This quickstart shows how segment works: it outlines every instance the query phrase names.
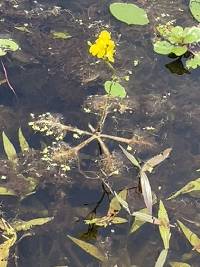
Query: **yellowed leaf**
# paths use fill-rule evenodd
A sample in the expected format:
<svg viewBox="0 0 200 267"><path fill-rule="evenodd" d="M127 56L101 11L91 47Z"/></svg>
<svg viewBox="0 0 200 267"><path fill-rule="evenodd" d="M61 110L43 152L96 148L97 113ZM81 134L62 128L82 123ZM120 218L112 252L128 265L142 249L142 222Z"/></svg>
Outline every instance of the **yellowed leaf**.
<svg viewBox="0 0 200 267"><path fill-rule="evenodd" d="M160 254L156 262L155 267L163 267L165 263L167 257L168 251L168 249L163 249Z"/></svg>
<svg viewBox="0 0 200 267"><path fill-rule="evenodd" d="M169 263L171 267L190 267L192 266L188 264L183 262L174 262L176 261L172 262Z"/></svg>
<svg viewBox="0 0 200 267"><path fill-rule="evenodd" d="M21 129L22 128L19 128L18 133L18 135L20 146L22 152L27 152L29 149L29 145L25 138Z"/></svg>
<svg viewBox="0 0 200 267"><path fill-rule="evenodd" d="M2 133L3 143L4 149L7 156L8 160L12 161L13 163L17 163L18 160L17 155L15 148L5 133L4 132Z"/></svg>
<svg viewBox="0 0 200 267"><path fill-rule="evenodd" d="M72 241L86 252L99 260L103 262L105 262L107 259L107 257L94 245L81 240L73 237L69 235L67 235Z"/></svg>
<svg viewBox="0 0 200 267"><path fill-rule="evenodd" d="M38 218L27 221L17 221L13 223L12 222L12 227L14 228L16 232L22 231L26 231L31 229L32 228L36 226L39 226L47 223L53 219L55 217L48 217L44 218Z"/></svg>
<svg viewBox="0 0 200 267"><path fill-rule="evenodd" d="M160 200L158 215L158 218L160 221L159 229L161 237L163 241L164 247L165 249L169 249L169 243L171 235L169 221L168 215L166 210L162 201Z"/></svg>

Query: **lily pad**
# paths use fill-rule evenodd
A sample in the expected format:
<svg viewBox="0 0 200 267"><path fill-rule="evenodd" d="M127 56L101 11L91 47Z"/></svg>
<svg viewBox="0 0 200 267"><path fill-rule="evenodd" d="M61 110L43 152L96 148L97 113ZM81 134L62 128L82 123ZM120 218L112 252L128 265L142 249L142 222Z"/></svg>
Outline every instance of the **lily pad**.
<svg viewBox="0 0 200 267"><path fill-rule="evenodd" d="M200 22L200 0L190 0L189 7L192 14L195 19L199 22Z"/></svg>
<svg viewBox="0 0 200 267"><path fill-rule="evenodd" d="M110 6L110 11L112 15L120 21L121 21L128 24L129 25L133 24L134 25L145 25L149 23L149 20L146 11L143 9L134 4L128 3L112 3Z"/></svg>
<svg viewBox="0 0 200 267"><path fill-rule="evenodd" d="M120 83L112 81L106 81L104 85L105 90L107 93L109 95L113 97L118 97L122 98L126 97L126 93L125 89Z"/></svg>

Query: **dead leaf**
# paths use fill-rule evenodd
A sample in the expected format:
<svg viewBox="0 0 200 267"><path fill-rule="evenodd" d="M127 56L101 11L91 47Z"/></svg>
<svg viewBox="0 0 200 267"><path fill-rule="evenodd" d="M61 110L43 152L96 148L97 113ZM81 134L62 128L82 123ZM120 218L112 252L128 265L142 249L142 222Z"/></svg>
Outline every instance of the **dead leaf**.
<svg viewBox="0 0 200 267"><path fill-rule="evenodd" d="M144 200L146 206L150 215L152 214L152 204L153 206L151 186L150 185L149 180L145 172L141 171L140 174L140 181L142 192L142 193Z"/></svg>
<svg viewBox="0 0 200 267"><path fill-rule="evenodd" d="M136 167L140 169L141 169L141 167L139 163L136 158L125 149L120 145L118 146L121 148L123 152L132 164Z"/></svg>

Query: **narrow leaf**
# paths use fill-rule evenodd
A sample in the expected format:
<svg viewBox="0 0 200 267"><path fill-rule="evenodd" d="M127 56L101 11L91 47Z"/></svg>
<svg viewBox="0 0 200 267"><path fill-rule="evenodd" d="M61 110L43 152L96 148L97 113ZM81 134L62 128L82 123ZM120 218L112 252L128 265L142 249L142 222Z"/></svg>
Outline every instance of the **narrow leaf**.
<svg viewBox="0 0 200 267"><path fill-rule="evenodd" d="M24 136L20 127L18 131L18 136L21 150L23 153L28 151L29 149L29 145Z"/></svg>
<svg viewBox="0 0 200 267"><path fill-rule="evenodd" d="M172 262L169 263L171 267L190 267L192 266L188 264L183 262L174 262L176 261Z"/></svg>
<svg viewBox="0 0 200 267"><path fill-rule="evenodd" d="M172 148L167 148L169 149L166 149L161 153L160 154L155 156L148 160L146 162L142 167L142 171L147 172L145 171L152 172L153 168L169 157L170 154L172 150Z"/></svg>
<svg viewBox="0 0 200 267"><path fill-rule="evenodd" d="M135 232L144 224L145 224L145 221L140 219L140 218L137 217L139 216L136 216L134 221L130 229L130 233L134 233ZM145 208L141 210L140 209L140 213L148 214L148 210L149 209Z"/></svg>
<svg viewBox="0 0 200 267"><path fill-rule="evenodd" d="M15 244L17 238L15 234L14 236L13 236L9 239L5 241L1 244L0 245L0 267L7 267L8 265L8 261L10 252L10 248Z"/></svg>
<svg viewBox="0 0 200 267"><path fill-rule="evenodd" d="M165 249L169 249L169 243L171 235L170 228L169 220L167 212L162 201L160 200L158 215L158 219L160 220L160 224L159 229L161 237L163 241L164 247Z"/></svg>
<svg viewBox="0 0 200 267"><path fill-rule="evenodd" d="M160 225L160 220L148 214L147 214L140 212L134 212L130 215L135 216L140 220L146 222L152 223L153 224Z"/></svg>
<svg viewBox="0 0 200 267"><path fill-rule="evenodd" d="M140 169L141 169L141 167L139 163L136 158L125 149L120 145L119 146L125 155L132 164L136 167Z"/></svg>
<svg viewBox="0 0 200 267"><path fill-rule="evenodd" d="M182 194L190 193L192 192L196 192L200 191L200 178L197 178L197 179L188 183L182 188L179 190L174 194L168 198L166 199L168 200L173 199Z"/></svg>
<svg viewBox="0 0 200 267"><path fill-rule="evenodd" d="M114 197L113 198L110 203L108 212L107 213L108 216L114 213L115 214L116 214L121 210L121 206L119 200L119 198L125 201L126 201L127 195L127 191L128 193L127 189L125 189L121 191Z"/></svg>
<svg viewBox="0 0 200 267"><path fill-rule="evenodd" d="M195 250L200 253L200 240L198 236L194 233L187 227L181 222L178 219L178 223L181 229L188 240Z"/></svg>
<svg viewBox="0 0 200 267"><path fill-rule="evenodd" d="M155 267L163 267L165 263L167 257L168 251L168 249L163 249L160 254L156 262Z"/></svg>
<svg viewBox="0 0 200 267"><path fill-rule="evenodd" d="M15 148L5 133L4 132L2 133L3 143L4 149L8 159L13 162L16 163L17 161L17 154Z"/></svg>
<svg viewBox="0 0 200 267"><path fill-rule="evenodd" d="M26 231L29 230L35 226L39 226L45 224L53 219L53 217L47 217L45 218L38 218L27 221L17 221L13 223L12 222L12 227L14 228L16 232L22 231Z"/></svg>
<svg viewBox="0 0 200 267"><path fill-rule="evenodd" d="M144 200L146 206L148 210L150 215L152 214L152 204L153 206L151 186L150 185L149 180L145 172L141 171L140 174L140 181L142 192L142 193Z"/></svg>
<svg viewBox="0 0 200 267"><path fill-rule="evenodd" d="M69 235L67 235L72 241L86 252L99 260L103 262L107 260L107 257L94 245L81 240L73 237Z"/></svg>
<svg viewBox="0 0 200 267"><path fill-rule="evenodd" d="M0 195L2 196L3 195L12 196L16 196L15 192L12 190L5 187L0 186Z"/></svg>

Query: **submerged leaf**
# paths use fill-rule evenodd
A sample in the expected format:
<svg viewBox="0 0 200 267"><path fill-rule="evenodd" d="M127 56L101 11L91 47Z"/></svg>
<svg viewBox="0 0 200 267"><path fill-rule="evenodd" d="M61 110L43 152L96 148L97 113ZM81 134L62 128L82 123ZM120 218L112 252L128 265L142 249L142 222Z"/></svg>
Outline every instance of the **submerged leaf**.
<svg viewBox="0 0 200 267"><path fill-rule="evenodd" d="M119 201L119 197L120 198L125 201L126 201L127 195L128 190L126 189L125 189L121 191L114 197L113 198L110 203L108 213L107 211L107 215L109 215L109 216L113 214L115 214L115 215L121 210L121 206Z"/></svg>
<svg viewBox="0 0 200 267"><path fill-rule="evenodd" d="M141 169L141 167L139 163L136 158L125 149L120 145L119 146L122 150L125 155L132 164L136 167L140 169Z"/></svg>
<svg viewBox="0 0 200 267"><path fill-rule="evenodd" d="M24 136L20 127L18 131L18 136L21 150L23 153L28 151L29 149L29 145Z"/></svg>
<svg viewBox="0 0 200 267"><path fill-rule="evenodd" d="M162 238L164 246L165 249L169 249L169 243L171 235L169 221L168 215L166 210L162 201L160 200L158 215L158 219L160 220L160 224L159 228L160 234Z"/></svg>
<svg viewBox="0 0 200 267"><path fill-rule="evenodd" d="M1 244L0 245L0 267L7 267L8 265L8 261L9 257L10 249L15 243L17 239L17 237L18 236L14 235L12 237L5 241Z"/></svg>
<svg viewBox="0 0 200 267"><path fill-rule="evenodd" d="M54 39L68 39L72 37L69 33L65 32L59 32L53 31L52 34Z"/></svg>
<svg viewBox="0 0 200 267"><path fill-rule="evenodd" d="M155 217L151 216L153 215L146 214L140 211L136 211L138 212L133 212L131 215L136 217L140 220L146 222L152 223L153 224L160 225L160 220Z"/></svg>
<svg viewBox="0 0 200 267"><path fill-rule="evenodd" d="M146 206L150 215L152 214L152 207L153 203L152 196L151 186L150 185L149 180L145 172L141 171L140 174L140 181L142 192L142 193L144 200Z"/></svg>
<svg viewBox="0 0 200 267"><path fill-rule="evenodd" d="M118 97L122 98L126 97L126 93L125 89L120 83L112 81L106 81L104 85L104 88L108 95L112 96L113 97Z"/></svg>
<svg viewBox="0 0 200 267"><path fill-rule="evenodd" d="M196 53L195 55L194 53L194 56L186 61L186 65L187 69L195 69L200 66L200 53Z"/></svg>
<svg viewBox="0 0 200 267"><path fill-rule="evenodd" d="M136 25L145 25L149 23L149 21L147 15L147 14L144 9L138 7L137 5L129 3L112 3L110 6L110 11L113 16L119 20L128 24L129 25L133 24Z"/></svg>
<svg viewBox="0 0 200 267"><path fill-rule="evenodd" d="M195 19L199 22L200 22L200 0L190 0L189 7L192 14Z"/></svg>
<svg viewBox="0 0 200 267"><path fill-rule="evenodd" d="M31 229L31 228L35 226L39 226L45 224L53 219L55 217L48 217L44 218L38 218L27 221L17 221L13 223L12 222L12 227L14 228L16 232L22 231L26 231Z"/></svg>
<svg viewBox="0 0 200 267"><path fill-rule="evenodd" d="M186 237L195 250L200 253L200 240L198 236L194 233L187 227L181 222L178 220L177 220L180 227Z"/></svg>
<svg viewBox="0 0 200 267"><path fill-rule="evenodd" d="M17 43L11 39L0 39L0 56L4 55L8 52L6 51L15 51L19 49L19 47Z"/></svg>
<svg viewBox="0 0 200 267"><path fill-rule="evenodd" d="M169 263L171 267L190 267L192 266L188 264L183 262L174 262L176 261L172 262Z"/></svg>
<svg viewBox="0 0 200 267"><path fill-rule="evenodd" d="M5 187L0 186L0 195L2 196L3 195L12 196L16 196L15 192L12 190Z"/></svg>
<svg viewBox="0 0 200 267"><path fill-rule="evenodd" d="M144 224L145 224L145 221L140 219L140 218L137 217L139 216L136 216L134 221L130 229L130 233L134 233L135 232ZM145 208L139 211L141 213L148 214L149 216L148 210L149 209Z"/></svg>
<svg viewBox="0 0 200 267"><path fill-rule="evenodd" d="M18 161L17 156L17 154L15 148L5 133L3 131L2 135L3 139L3 144L5 152L7 156L8 160L13 161L11 162L16 163Z"/></svg>
<svg viewBox="0 0 200 267"><path fill-rule="evenodd" d="M107 259L107 257L94 245L81 240L73 237L69 235L67 235L72 241L86 252L99 260L103 262L105 262Z"/></svg>
<svg viewBox="0 0 200 267"><path fill-rule="evenodd" d="M163 267L165 263L167 257L168 251L168 249L163 249L160 254L156 262L155 267Z"/></svg>
<svg viewBox="0 0 200 267"><path fill-rule="evenodd" d="M153 168L162 162L169 157L170 154L172 150L172 148L168 148L166 149L158 155L157 155L146 161L142 167L142 171L144 172L149 171L147 172L152 172Z"/></svg>
<svg viewBox="0 0 200 267"><path fill-rule="evenodd" d="M184 186L184 187L179 190L174 194L168 198L166 199L169 200L173 199L182 194L184 194L194 192L200 191L200 178L198 178L195 180L190 182Z"/></svg>

